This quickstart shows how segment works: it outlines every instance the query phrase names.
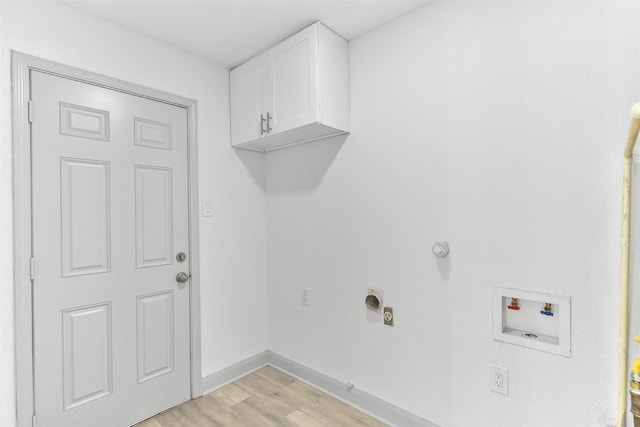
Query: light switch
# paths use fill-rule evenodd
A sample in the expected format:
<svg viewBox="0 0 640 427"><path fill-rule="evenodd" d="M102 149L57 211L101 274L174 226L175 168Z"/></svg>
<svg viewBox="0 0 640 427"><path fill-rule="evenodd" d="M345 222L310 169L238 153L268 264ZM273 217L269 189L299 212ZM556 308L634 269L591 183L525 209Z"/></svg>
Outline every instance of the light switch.
<svg viewBox="0 0 640 427"><path fill-rule="evenodd" d="M205 217L212 217L213 215L213 210L212 201L210 200L202 200L202 216Z"/></svg>

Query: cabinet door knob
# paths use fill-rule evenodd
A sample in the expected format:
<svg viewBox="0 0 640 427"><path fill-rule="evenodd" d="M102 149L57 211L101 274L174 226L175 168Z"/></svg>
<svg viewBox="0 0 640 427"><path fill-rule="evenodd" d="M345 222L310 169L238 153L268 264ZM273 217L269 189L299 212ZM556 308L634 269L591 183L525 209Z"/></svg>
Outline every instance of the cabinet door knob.
<svg viewBox="0 0 640 427"><path fill-rule="evenodd" d="M269 114L271 113L267 112L267 133L270 133L272 131L271 122L271 120L274 118Z"/></svg>
<svg viewBox="0 0 640 427"><path fill-rule="evenodd" d="M265 123L265 119L263 114L261 114L260 117L260 135L264 135L265 131L264 125ZM268 127L268 122L267 125Z"/></svg>

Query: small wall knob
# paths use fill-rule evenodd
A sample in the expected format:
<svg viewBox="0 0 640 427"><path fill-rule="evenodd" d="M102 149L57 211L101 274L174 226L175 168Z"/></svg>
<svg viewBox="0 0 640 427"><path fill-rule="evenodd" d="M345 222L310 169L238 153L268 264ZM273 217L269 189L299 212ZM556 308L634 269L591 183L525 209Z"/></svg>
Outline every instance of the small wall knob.
<svg viewBox="0 0 640 427"><path fill-rule="evenodd" d="M437 257L441 258L446 257L449 253L449 246L447 242L437 242L433 245L432 250L433 254Z"/></svg>

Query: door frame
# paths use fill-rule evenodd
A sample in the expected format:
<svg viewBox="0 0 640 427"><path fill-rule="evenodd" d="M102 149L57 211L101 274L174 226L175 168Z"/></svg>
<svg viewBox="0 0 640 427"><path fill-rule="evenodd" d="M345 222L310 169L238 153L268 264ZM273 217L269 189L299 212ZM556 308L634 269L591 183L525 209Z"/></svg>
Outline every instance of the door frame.
<svg viewBox="0 0 640 427"><path fill-rule="evenodd" d="M14 223L14 289L16 396L16 415L18 427L32 427L35 410L34 399L33 352L32 247L32 193L30 103L30 71L34 70L128 94L181 107L187 109L188 125L189 239L191 283L190 290L190 378L192 399L202 395L200 301L199 236L199 203L197 162L197 101L47 60L11 50L12 72L13 191Z"/></svg>

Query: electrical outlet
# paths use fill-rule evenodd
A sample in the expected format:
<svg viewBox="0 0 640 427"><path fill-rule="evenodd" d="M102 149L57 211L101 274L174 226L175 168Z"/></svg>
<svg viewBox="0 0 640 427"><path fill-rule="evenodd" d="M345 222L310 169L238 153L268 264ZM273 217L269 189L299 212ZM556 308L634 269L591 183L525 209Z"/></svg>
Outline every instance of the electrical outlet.
<svg viewBox="0 0 640 427"><path fill-rule="evenodd" d="M384 325L393 326L393 309L390 307L384 307L383 310L383 315Z"/></svg>
<svg viewBox="0 0 640 427"><path fill-rule="evenodd" d="M307 288L303 289L300 289L300 299L301 305L306 306L310 306L309 297L309 289L305 289Z"/></svg>
<svg viewBox="0 0 640 427"><path fill-rule="evenodd" d="M509 390L509 384L508 369L494 365L490 365L490 389L495 392L507 395Z"/></svg>

